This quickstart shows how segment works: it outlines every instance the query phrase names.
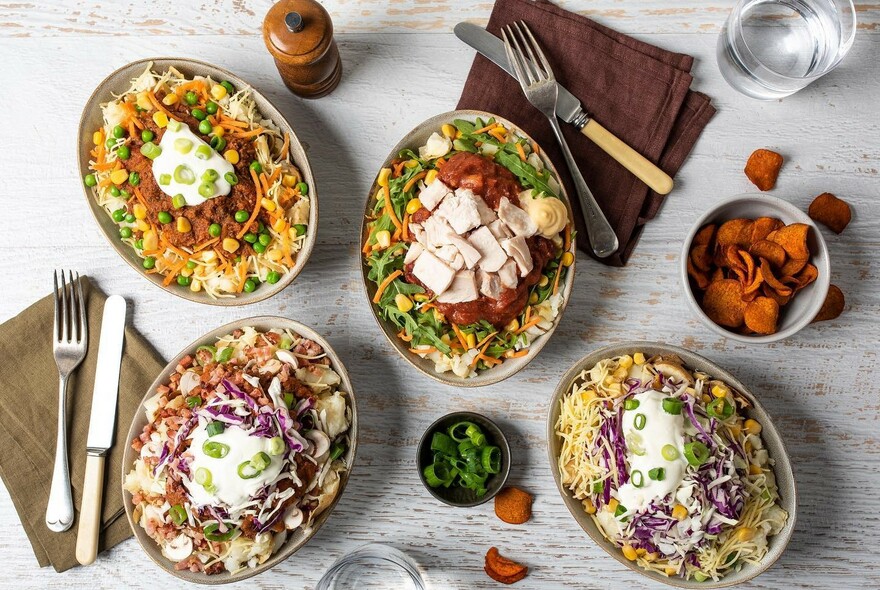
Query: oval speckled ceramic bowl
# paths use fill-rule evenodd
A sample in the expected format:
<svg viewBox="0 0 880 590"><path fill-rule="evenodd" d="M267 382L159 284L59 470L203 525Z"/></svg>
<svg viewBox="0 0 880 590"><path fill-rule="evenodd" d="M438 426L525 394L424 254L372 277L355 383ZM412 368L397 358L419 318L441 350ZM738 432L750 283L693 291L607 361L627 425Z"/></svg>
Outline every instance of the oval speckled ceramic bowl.
<svg viewBox="0 0 880 590"><path fill-rule="evenodd" d="M258 302L273 296L291 283L307 263L315 243L318 224L318 193L305 149L291 126L273 104L248 83L230 72L204 62L183 58L150 58L132 62L116 70L100 83L87 102L80 120L77 143L77 156L81 180L89 171L90 151L93 147L92 136L94 131L103 125L100 105L127 90L132 80L142 73L152 61L154 71L162 72L173 66L188 78L197 75L208 76L216 80L229 80L236 88L250 88L258 110L264 117L269 119L290 136L290 152L292 162L298 167L310 189L309 229L301 249L297 254L294 266L279 282L273 285L265 283L251 293L240 293L230 298L211 298L205 291L193 292L174 283L168 286L162 284L163 276L158 274L147 274L142 265L142 260L130 246L118 239L119 229L116 223L96 201L93 190L80 181L89 207L101 231L122 259L154 285L172 294L194 302L223 306L235 306Z"/></svg>
<svg viewBox="0 0 880 590"><path fill-rule="evenodd" d="M776 342L792 336L810 323L818 313L827 295L830 284L830 258L826 243L819 229L808 215L787 201L768 195L752 193L733 196L723 199L698 218L685 239L680 256L680 278L688 306L706 326L717 334L742 342L760 344ZM711 223L719 224L735 218L753 219L762 216L778 218L786 224L801 223L811 226L807 242L811 255L810 262L818 268L819 276L815 281L796 294L787 305L781 308L777 332L767 335L748 335L729 330L717 324L706 315L694 294L694 289L687 271L687 260L695 234L704 226Z"/></svg>
<svg viewBox="0 0 880 590"><path fill-rule="evenodd" d="M116 442L125 445L120 482L126 514L135 537L145 552L154 563L170 574L188 582L210 585L217 585L240 581L268 570L290 557L310 540L328 519L344 491L356 457L358 431L358 418L355 396L350 379L340 358L324 338L312 329L296 321L276 316L259 316L232 322L209 332L188 345L168 363L146 392L133 418L126 440ZM306 532L300 529L286 539L282 546L263 563L252 569L248 569L235 575L225 573L214 575L175 569L175 563L164 557L158 545L133 518L132 496L124 487L124 480L137 456L129 443L141 433L147 421L143 403L154 394L158 386L167 382L180 360L189 355L193 355L200 345L213 345L218 338L247 325L259 330L288 329L300 335L313 340L322 346L331 362L332 367L341 377L340 390L345 391L351 414L351 425L348 433L350 445L346 453L346 463L350 468L340 475L339 489L330 506L316 518L311 528Z"/></svg>
<svg viewBox="0 0 880 590"><path fill-rule="evenodd" d="M706 358L679 347L658 343L629 342L600 348L584 357L565 373L553 394L547 419L548 454L553 478L566 506L581 528L603 549L612 557L631 570L658 582L681 588L693 590L706 590L728 587L747 582L767 570L779 559L789 542L795 528L797 507L797 495L795 481L788 454L783 442L770 417L760 403L746 386L730 373ZM585 512L582 505L561 482L557 461L561 446L561 439L556 434L555 425L559 417L561 398L570 391L571 383L584 370L590 368L602 359L641 352L648 358L655 355L674 354L681 358L686 368L703 372L724 381L742 394L753 405L745 414L761 423L763 427L761 435L770 456L776 462L773 469L779 490L781 507L788 512L788 520L779 534L769 538L769 551L758 565L744 564L741 570L731 573L717 581L707 580L702 582L667 576L644 570L626 558L618 547L604 537L590 515Z"/></svg>
<svg viewBox="0 0 880 590"><path fill-rule="evenodd" d="M373 317L392 346L410 364L425 375L442 383L458 387L477 387L497 383L517 373L528 365L551 338L562 317L570 297L575 273L575 262L570 266L564 282L559 286L564 297L554 324L548 332L533 341L525 356L506 360L500 365L469 378L462 378L451 372L437 373L434 362L409 352L409 345L396 336L397 330L393 324L380 318L377 307L371 302L377 288L367 277L369 269L361 255L359 262L362 274L362 282ZM450 123L455 119L463 119L473 122L478 117L487 120L494 117L500 123L531 141L535 141L515 124L497 115L478 110L458 110L436 115L421 123L408 133L391 151L380 168L388 167L401 151L408 148L415 150L424 145L431 134L439 131L443 124ZM379 188L375 180L366 198L361 230L361 245L366 240L368 233L367 222L373 203L373 196ZM568 196L564 187L560 185L560 197L567 207L569 220L574 219ZM558 171L542 150L541 158L545 166L558 179ZM570 251L575 254L576 248L573 242Z"/></svg>

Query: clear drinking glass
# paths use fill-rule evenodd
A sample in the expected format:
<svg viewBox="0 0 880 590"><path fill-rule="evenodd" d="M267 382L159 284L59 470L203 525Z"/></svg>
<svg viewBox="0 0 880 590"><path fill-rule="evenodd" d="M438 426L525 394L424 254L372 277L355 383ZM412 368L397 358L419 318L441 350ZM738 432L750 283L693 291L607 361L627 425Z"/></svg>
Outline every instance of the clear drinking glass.
<svg viewBox="0 0 880 590"><path fill-rule="evenodd" d="M856 13L852 0L741 0L736 3L721 32L717 46L717 60L722 75L733 88L751 97L766 100L778 99L793 94L836 67L847 53L852 45L856 29Z"/></svg>
<svg viewBox="0 0 880 590"><path fill-rule="evenodd" d="M426 586L415 561L402 552L388 545L373 543L363 546L337 560L323 576L316 586L316 590L425 590Z"/></svg>

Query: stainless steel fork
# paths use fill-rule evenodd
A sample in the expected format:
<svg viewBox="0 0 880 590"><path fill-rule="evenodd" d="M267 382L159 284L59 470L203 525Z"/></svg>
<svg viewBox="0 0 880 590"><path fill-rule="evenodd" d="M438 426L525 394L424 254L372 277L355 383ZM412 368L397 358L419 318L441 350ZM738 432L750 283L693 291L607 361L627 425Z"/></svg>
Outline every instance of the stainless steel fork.
<svg viewBox="0 0 880 590"><path fill-rule="evenodd" d="M560 145L574 181L585 222L591 247L597 257L604 258L616 252L619 246L618 239L581 174L574 158L563 135L555 114L558 91L558 86L552 69L543 51L525 23L519 22L502 28L502 33L508 60L515 70L520 84L529 102L546 116Z"/></svg>
<svg viewBox="0 0 880 590"><path fill-rule="evenodd" d="M71 527L74 517L68 462L67 442L66 393L69 376L79 365L86 356L88 344L88 328L82 286L78 273L75 280L72 272L68 271L69 282L65 280L64 270L55 272L54 281L55 307L53 333L53 351L60 378L56 450L52 481L46 515L46 523L49 529L56 532L64 531Z"/></svg>

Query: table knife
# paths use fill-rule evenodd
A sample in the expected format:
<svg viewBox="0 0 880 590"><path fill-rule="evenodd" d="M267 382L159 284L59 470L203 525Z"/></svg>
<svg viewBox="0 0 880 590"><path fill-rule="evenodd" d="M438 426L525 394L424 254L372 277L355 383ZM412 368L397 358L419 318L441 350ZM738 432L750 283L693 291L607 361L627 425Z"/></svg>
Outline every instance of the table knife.
<svg viewBox="0 0 880 590"><path fill-rule="evenodd" d="M573 125L603 150L652 189L660 194L667 194L673 189L673 179L668 175L589 116L578 99L559 83L556 116L562 120ZM462 41L477 51L515 78L515 74L508 62L503 41L479 26L469 23L463 22L454 26L454 33Z"/></svg>
<svg viewBox="0 0 880 590"><path fill-rule="evenodd" d="M111 295L105 302L103 312L87 443L87 458L75 554L78 561L84 565L91 564L96 559L101 521L105 457L112 446L115 427L120 368L124 337L126 302L121 296Z"/></svg>

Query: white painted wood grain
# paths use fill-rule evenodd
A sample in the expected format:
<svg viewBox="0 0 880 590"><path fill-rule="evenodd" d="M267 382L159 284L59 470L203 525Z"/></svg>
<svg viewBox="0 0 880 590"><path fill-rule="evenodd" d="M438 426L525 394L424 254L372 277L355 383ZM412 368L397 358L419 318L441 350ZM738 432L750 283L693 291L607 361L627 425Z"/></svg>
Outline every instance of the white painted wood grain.
<svg viewBox="0 0 880 590"><path fill-rule="evenodd" d="M473 55L447 31L458 19L486 20L489 3L329 1L346 70L338 91L318 101L300 101L285 91L255 29L269 2L216 2L207 8L167 0L115 8L109 3L0 3L0 114L0 167L3 231L0 235L1 322L47 292L52 267L73 267L94 277L104 291L123 294L134 304L133 323L167 359L201 332L245 316L275 313L301 320L322 332L345 359L358 394L362 428L358 462L336 512L312 543L284 564L253 581L258 588L313 588L321 573L339 556L368 541L389 542L418 559L431 589L497 588L482 572L482 557L491 544L534 568L518 588L628 588L646 585L597 548L568 515L554 487L546 454L545 420L547 401L560 375L579 357L604 344L629 340L660 340L704 353L749 383L777 420L793 459L801 502L797 531L781 563L747 587L765 589L880 588L876 549L880 542L878 402L875 374L878 344L880 221L880 64L880 34L863 29L845 65L805 91L783 101L760 103L735 94L721 80L714 63L715 30L727 11L728 2L569 0L565 4L669 49L697 56L695 87L711 95L719 111L686 164L660 216L648 226L628 268L611 270L581 257L572 301L555 337L529 368L504 383L470 392L442 386L416 373L391 350L374 326L358 280L357 231L363 197L388 149L419 120L454 107ZM118 259L94 225L79 189L74 140L80 111L95 84L118 65L150 55L179 55L207 60L239 73L275 101L310 147L322 211L317 248L309 264L293 285L271 300L240 309L220 309L186 302L159 291ZM757 147L777 148L787 159L775 193L805 208L815 194L831 190L854 205L855 218L842 237L826 232L832 256L832 280L845 291L849 308L839 320L809 327L786 342L756 348L717 337L688 313L677 278L680 243L694 219L718 198L753 189L741 172L746 156ZM516 453L510 480L536 494L534 520L521 528L499 522L489 506L459 511L438 504L421 488L414 464L415 444L431 420L457 408L481 411L502 424ZM133 540L125 542L93 565L60 575L37 566L5 490L0 485L0 554L5 560L0 588L144 587L147 574L153 587L182 587L152 565ZM880 7L866 4L862 22L880 22ZM416 27L431 29L432 36L410 30Z"/></svg>

